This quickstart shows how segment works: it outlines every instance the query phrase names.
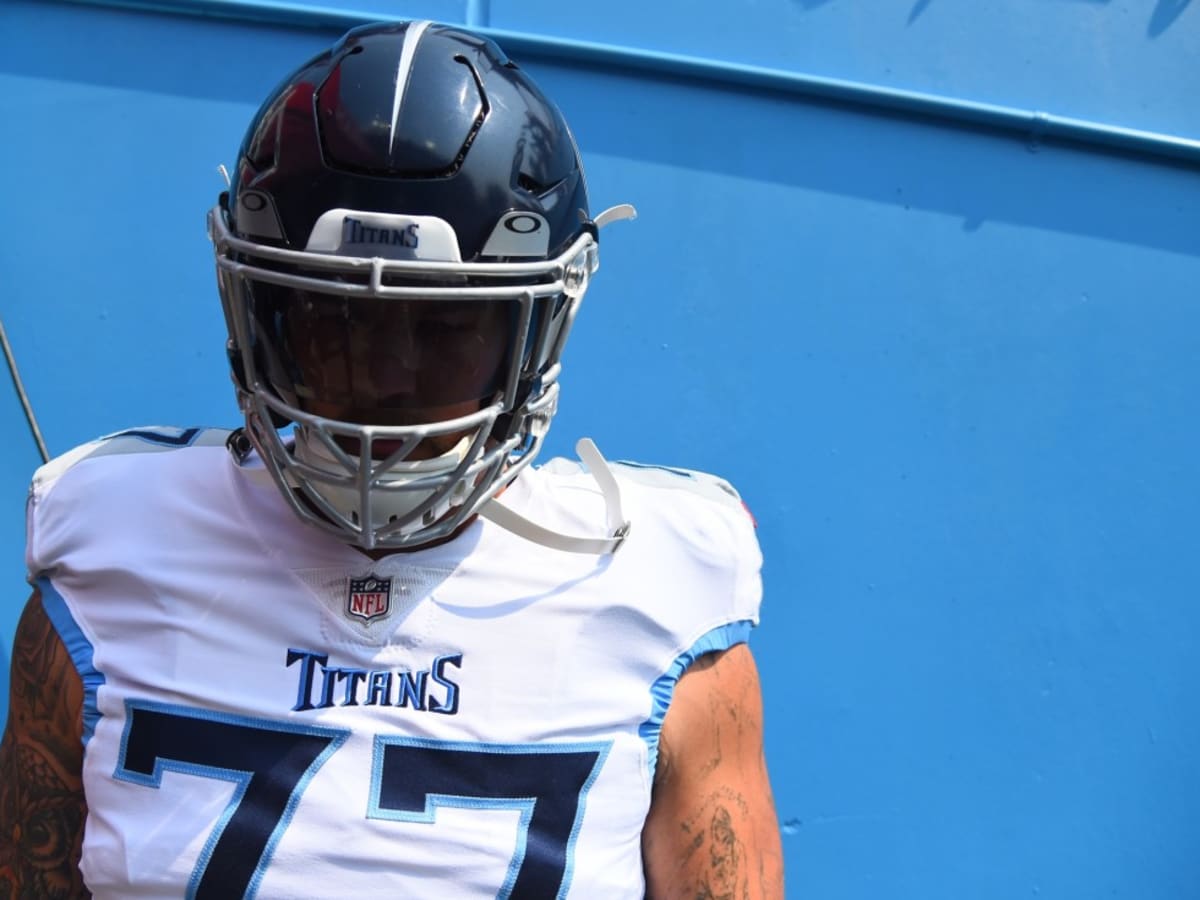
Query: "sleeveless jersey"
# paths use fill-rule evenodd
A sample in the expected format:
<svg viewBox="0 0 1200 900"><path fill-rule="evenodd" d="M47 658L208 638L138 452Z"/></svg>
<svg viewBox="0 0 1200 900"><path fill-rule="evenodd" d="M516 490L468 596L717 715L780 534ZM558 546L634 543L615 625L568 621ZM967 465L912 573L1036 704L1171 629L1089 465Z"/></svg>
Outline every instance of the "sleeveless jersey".
<svg viewBox="0 0 1200 900"><path fill-rule="evenodd" d="M227 431L143 429L88 444L38 470L29 497L27 555L28 571L85 684L84 783L89 808L81 869L94 896L102 898L624 898L644 895L640 837L649 806L659 730L676 682L694 657L744 641L759 612L761 559L751 520L728 484L698 473L615 464L631 534L615 555L598 557L545 549L478 518L450 543L375 560L298 520L255 459L239 467L224 446ZM501 499L533 521L567 534L593 536L605 532L605 501L591 476L576 464L554 461L523 473Z"/></svg>

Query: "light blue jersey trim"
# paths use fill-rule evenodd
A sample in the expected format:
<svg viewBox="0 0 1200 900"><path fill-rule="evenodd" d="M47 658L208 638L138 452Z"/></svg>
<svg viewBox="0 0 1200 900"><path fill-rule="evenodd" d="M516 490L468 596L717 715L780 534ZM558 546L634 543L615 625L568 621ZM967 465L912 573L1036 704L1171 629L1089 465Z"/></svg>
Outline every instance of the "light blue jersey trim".
<svg viewBox="0 0 1200 900"><path fill-rule="evenodd" d="M693 662L707 653L723 651L738 644L747 642L754 623L750 620L742 620L717 627L702 635L690 648L679 655L668 669L651 685L652 709L650 717L639 726L638 734L647 745L650 775L652 779L656 767L661 727L678 681Z"/></svg>
<svg viewBox="0 0 1200 900"><path fill-rule="evenodd" d="M44 610L67 650L82 681L84 691L82 744L86 747L94 733L100 714L97 703L98 687L106 682L105 676L95 669L93 662L93 646L77 624L64 599L46 576L35 579L35 585L40 592Z"/></svg>

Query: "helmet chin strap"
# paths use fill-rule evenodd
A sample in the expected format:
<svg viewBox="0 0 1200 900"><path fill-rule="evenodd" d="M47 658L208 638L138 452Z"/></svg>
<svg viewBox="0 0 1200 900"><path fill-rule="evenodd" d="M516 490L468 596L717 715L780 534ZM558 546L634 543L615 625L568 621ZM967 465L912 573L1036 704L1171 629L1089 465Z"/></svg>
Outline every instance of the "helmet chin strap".
<svg viewBox="0 0 1200 900"><path fill-rule="evenodd" d="M589 538L562 534L536 524L493 498L478 511L480 516L527 540L561 551L597 555L614 554L628 535L631 523L623 516L619 487L606 461L590 438L583 438L576 444L576 451L599 486L605 501L609 538Z"/></svg>

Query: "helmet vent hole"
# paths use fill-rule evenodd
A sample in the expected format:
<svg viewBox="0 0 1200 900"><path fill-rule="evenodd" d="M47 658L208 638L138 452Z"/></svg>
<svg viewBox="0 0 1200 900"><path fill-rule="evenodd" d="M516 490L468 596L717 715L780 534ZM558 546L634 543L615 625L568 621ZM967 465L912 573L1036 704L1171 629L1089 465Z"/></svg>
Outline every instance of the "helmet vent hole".
<svg viewBox="0 0 1200 900"><path fill-rule="evenodd" d="M540 183L527 173L522 172L518 175L517 184L520 188L536 195L541 195L547 190L549 186Z"/></svg>
<svg viewBox="0 0 1200 900"><path fill-rule="evenodd" d="M445 172L439 174L443 176L450 176L455 174L459 171L474 140L490 112L490 106L487 93L479 73L466 56L457 53L453 58L454 62L467 68L475 82L481 104L479 112L464 142L455 159Z"/></svg>

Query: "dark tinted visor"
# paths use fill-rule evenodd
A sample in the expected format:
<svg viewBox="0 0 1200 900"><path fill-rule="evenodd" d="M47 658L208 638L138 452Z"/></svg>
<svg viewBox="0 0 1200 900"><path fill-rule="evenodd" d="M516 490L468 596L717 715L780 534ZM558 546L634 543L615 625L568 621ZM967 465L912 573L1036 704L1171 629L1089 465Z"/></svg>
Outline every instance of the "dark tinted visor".
<svg viewBox="0 0 1200 900"><path fill-rule="evenodd" d="M248 280L246 287L256 358L261 374L284 401L308 413L354 422L393 425L416 424L471 413L490 400L503 385L511 359L510 349L519 306L516 300L419 300L348 296L311 292Z"/></svg>

